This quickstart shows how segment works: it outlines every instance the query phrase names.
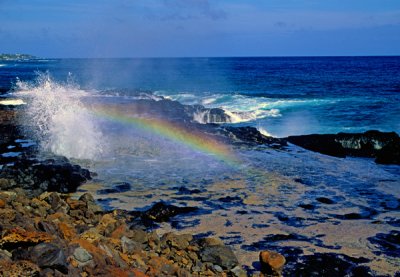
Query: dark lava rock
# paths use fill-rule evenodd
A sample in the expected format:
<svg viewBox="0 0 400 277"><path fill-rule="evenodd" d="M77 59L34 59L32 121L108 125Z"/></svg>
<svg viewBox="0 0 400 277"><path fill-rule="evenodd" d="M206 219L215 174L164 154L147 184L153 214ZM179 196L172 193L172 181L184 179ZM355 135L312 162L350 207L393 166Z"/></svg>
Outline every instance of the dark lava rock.
<svg viewBox="0 0 400 277"><path fill-rule="evenodd" d="M288 262L283 271L284 276L323 276L331 277L342 276L374 276L372 272L365 266L360 266L358 265L369 261L363 258L354 258L344 255L340 255L332 253L317 253L315 254L302 256L295 260L289 259L292 262ZM368 275L357 275L360 273L365 273Z"/></svg>
<svg viewBox="0 0 400 277"><path fill-rule="evenodd" d="M178 188L178 193L176 194L181 195L186 195L197 194L202 192L204 192L198 189L192 189L192 190L187 188L183 186L182 186Z"/></svg>
<svg viewBox="0 0 400 277"><path fill-rule="evenodd" d="M235 255L231 249L230 247L222 245L214 245L212 246L205 246L201 253L201 258L203 262L210 262L214 264L217 264L221 266L226 269L231 269L238 265L238 261Z"/></svg>
<svg viewBox="0 0 400 277"><path fill-rule="evenodd" d="M197 208L193 207L179 207L172 205L167 204L163 202L159 202L155 204L154 204L150 209L142 213L142 219L146 221L163 222L167 222L170 218L180 214L183 214L193 212L197 210Z"/></svg>
<svg viewBox="0 0 400 277"><path fill-rule="evenodd" d="M300 207L306 210L313 210L315 209L315 205L311 204L299 204L299 208Z"/></svg>
<svg viewBox="0 0 400 277"><path fill-rule="evenodd" d="M400 164L400 144L398 140L396 142L395 140L390 142L387 145L383 146L381 150L377 153L375 162L381 164Z"/></svg>
<svg viewBox="0 0 400 277"><path fill-rule="evenodd" d="M267 145L274 148L282 148L288 145L285 139L281 139L262 135L256 128L248 126L244 127L234 127L228 126L226 127L220 127L220 131L227 137L231 138L234 144L235 143L253 145Z"/></svg>
<svg viewBox="0 0 400 277"><path fill-rule="evenodd" d="M91 179L89 171L80 167L79 165L72 165L66 157L56 157L55 158L42 161L22 158L15 162L14 165L5 166L0 173L0 178L13 179L15 187L20 187L37 195L46 191L53 191L65 193L75 192L78 186L87 180Z"/></svg>
<svg viewBox="0 0 400 277"><path fill-rule="evenodd" d="M349 213L342 215L332 215L333 217L344 220L353 220L366 219L370 219L377 214L377 211L373 209L365 209L358 213Z"/></svg>
<svg viewBox="0 0 400 277"><path fill-rule="evenodd" d="M381 250L379 251L375 251L375 253L380 254L382 253L388 256L398 257L400 252L400 231L394 230L387 234L382 233L378 233L375 237L372 237L368 238L369 241L377 246Z"/></svg>
<svg viewBox="0 0 400 277"><path fill-rule="evenodd" d="M112 185L112 188L102 189L97 191L97 194L103 195L107 194L116 193L128 192L127 191L131 190L131 186L129 183L125 182L119 182L121 183L116 183Z"/></svg>
<svg viewBox="0 0 400 277"><path fill-rule="evenodd" d="M241 203L242 203L242 199L240 197L236 196L228 196L220 198L218 200L225 203L230 203L235 202L236 204Z"/></svg>
<svg viewBox="0 0 400 277"><path fill-rule="evenodd" d="M184 107L186 114L190 116L190 115L200 123L229 123L232 121L230 117L226 114L224 110L219 108L205 108L204 106L200 105L195 105L191 106L189 105L185 105Z"/></svg>
<svg viewBox="0 0 400 277"><path fill-rule="evenodd" d="M335 201L332 200L328 198L324 197L319 197L315 199L321 203L326 204L335 204Z"/></svg>
<svg viewBox="0 0 400 277"><path fill-rule="evenodd" d="M304 236L292 233L290 234L273 234L265 236L263 240L267 243L275 242L280 241L294 240L297 241L309 241L310 239Z"/></svg>
<svg viewBox="0 0 400 277"><path fill-rule="evenodd" d="M372 130L364 133L349 133L327 134L320 135L318 134L298 136L291 136L287 138L287 141L294 144L309 150L332 156L339 157L353 156L360 157L367 157L376 158L376 163L395 164L400 164L400 137L394 132L381 132Z"/></svg>
<svg viewBox="0 0 400 277"><path fill-rule="evenodd" d="M69 273L68 272L65 254L62 249L57 246L53 244L47 243L41 243L32 248L30 255L31 255L31 260L37 264L41 268L47 268L56 269L65 274Z"/></svg>

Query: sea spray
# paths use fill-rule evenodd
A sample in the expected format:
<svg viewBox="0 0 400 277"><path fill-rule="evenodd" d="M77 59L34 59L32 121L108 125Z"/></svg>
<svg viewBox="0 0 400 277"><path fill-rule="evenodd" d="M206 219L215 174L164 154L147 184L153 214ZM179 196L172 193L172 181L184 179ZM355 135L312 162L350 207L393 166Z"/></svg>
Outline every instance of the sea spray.
<svg viewBox="0 0 400 277"><path fill-rule="evenodd" d="M24 119L26 125L30 126L29 129L38 140L43 150L52 152L59 155L63 155L69 158L84 159L98 159L104 150L104 146L103 137L95 122L95 118L82 102L83 97L87 96L88 92L82 90L75 84L69 80L66 84L56 83L51 77L49 73L38 73L37 79L33 82L24 82L18 79L15 85L15 94L25 99L27 103L26 112Z"/></svg>

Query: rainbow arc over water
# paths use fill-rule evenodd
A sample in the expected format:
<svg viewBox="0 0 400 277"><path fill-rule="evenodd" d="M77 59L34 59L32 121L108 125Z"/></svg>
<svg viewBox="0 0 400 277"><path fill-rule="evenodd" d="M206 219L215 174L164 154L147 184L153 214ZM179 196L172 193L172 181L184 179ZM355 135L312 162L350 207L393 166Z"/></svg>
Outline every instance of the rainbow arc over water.
<svg viewBox="0 0 400 277"><path fill-rule="evenodd" d="M189 129L169 121L157 118L147 118L133 115L125 114L113 108L97 108L93 110L95 115L124 124L132 125L135 127L168 139L177 143L185 145L194 150L197 151L212 155L217 159L225 162L232 166L238 166L238 160L232 151L232 149L225 144L208 135L198 131Z"/></svg>

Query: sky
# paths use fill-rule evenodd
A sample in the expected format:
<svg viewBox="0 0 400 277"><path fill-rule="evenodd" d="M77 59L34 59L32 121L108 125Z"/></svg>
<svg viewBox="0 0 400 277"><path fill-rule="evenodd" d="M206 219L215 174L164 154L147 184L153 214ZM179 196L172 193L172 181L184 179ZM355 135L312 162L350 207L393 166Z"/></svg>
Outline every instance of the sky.
<svg viewBox="0 0 400 277"><path fill-rule="evenodd" d="M255 0L251 1L235 0L70 0L66 1L44 0L0 0L0 53L26 53L41 57L58 58L161 57L289 56L400 55L400 0Z"/></svg>

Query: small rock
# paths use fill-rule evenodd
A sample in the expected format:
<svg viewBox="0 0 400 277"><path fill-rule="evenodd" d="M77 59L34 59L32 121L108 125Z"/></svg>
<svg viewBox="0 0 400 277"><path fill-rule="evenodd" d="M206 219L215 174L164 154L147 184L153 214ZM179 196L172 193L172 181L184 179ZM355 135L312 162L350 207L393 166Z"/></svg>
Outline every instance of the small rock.
<svg viewBox="0 0 400 277"><path fill-rule="evenodd" d="M94 258L93 257L85 248L79 247L75 249L73 255L76 260L81 263L86 263Z"/></svg>
<svg viewBox="0 0 400 277"><path fill-rule="evenodd" d="M6 204L4 200L2 199L0 199L0 208L4 208Z"/></svg>
<svg viewBox="0 0 400 277"><path fill-rule="evenodd" d="M186 234L178 235L171 233L167 233L162 237L161 242L165 242L169 245L168 246L183 250L187 248L189 246L189 242L193 240L193 236L189 234Z"/></svg>
<svg viewBox="0 0 400 277"><path fill-rule="evenodd" d="M106 236L110 236L115 229L116 229L118 221L110 214L106 214L104 215L103 215L99 223L97 228L98 228L100 234L102 234Z"/></svg>
<svg viewBox="0 0 400 277"><path fill-rule="evenodd" d="M139 251L143 249L144 247L144 245L134 241L130 239L125 236L122 236L121 241L122 252L126 254L132 254L136 251Z"/></svg>
<svg viewBox="0 0 400 277"><path fill-rule="evenodd" d="M84 202L86 203L90 202L94 203L95 201L93 197L90 193L86 193L82 195L79 199L79 200Z"/></svg>
<svg viewBox="0 0 400 277"><path fill-rule="evenodd" d="M219 265L224 268L229 270L238 265L238 261L235 255L229 246L208 246L203 249L201 253L201 257L203 262L208 262Z"/></svg>
<svg viewBox="0 0 400 277"><path fill-rule="evenodd" d="M148 241L148 237L146 232L144 230L137 228L131 228L129 237L133 240L140 243L145 243ZM156 236L153 240L155 239L156 241L158 238L157 234Z"/></svg>
<svg viewBox="0 0 400 277"><path fill-rule="evenodd" d="M75 229L71 226L63 222L60 222L58 225L59 231L60 229L61 237L67 240L70 240L76 237L76 233Z"/></svg>
<svg viewBox="0 0 400 277"><path fill-rule="evenodd" d="M222 273L223 271L222 267L221 267L218 265L213 265L213 268L215 272Z"/></svg>
<svg viewBox="0 0 400 277"><path fill-rule="evenodd" d="M247 273L244 269L239 266L234 267L231 271L230 271L234 277L247 277Z"/></svg>
<svg viewBox="0 0 400 277"><path fill-rule="evenodd" d="M272 251L261 251L259 256L260 260L261 268L261 272L262 274L277 276L282 276L282 271L283 267L286 262L286 260L284 256L276 252Z"/></svg>
<svg viewBox="0 0 400 277"><path fill-rule="evenodd" d="M200 243L204 246L223 246L224 244L223 242L220 238L216 237L207 237L202 239L201 239Z"/></svg>

